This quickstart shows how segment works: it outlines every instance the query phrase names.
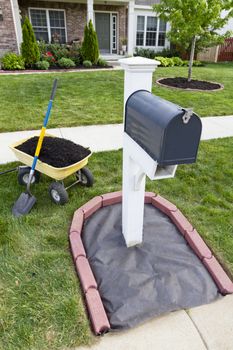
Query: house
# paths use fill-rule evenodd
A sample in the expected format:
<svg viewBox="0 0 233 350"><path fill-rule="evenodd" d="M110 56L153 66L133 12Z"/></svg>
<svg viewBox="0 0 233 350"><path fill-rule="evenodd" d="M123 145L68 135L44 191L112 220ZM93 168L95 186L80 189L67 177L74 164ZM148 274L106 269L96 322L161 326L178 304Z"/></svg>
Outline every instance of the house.
<svg viewBox="0 0 233 350"><path fill-rule="evenodd" d="M101 54L110 55L119 54L122 46L122 39L127 38L127 54L132 55L135 47L153 48L158 51L162 50L164 47L168 47L169 43L166 38L166 33L168 30L168 24L156 16L152 9L152 4L159 0L52 0L48 1L42 0L2 0L0 3L0 55L10 51L19 52L22 39L22 33L21 26L22 18L27 15L31 22L37 39L51 42L56 37L63 43L75 41L82 39L85 25L87 21L92 20L98 37L99 45Z"/></svg>

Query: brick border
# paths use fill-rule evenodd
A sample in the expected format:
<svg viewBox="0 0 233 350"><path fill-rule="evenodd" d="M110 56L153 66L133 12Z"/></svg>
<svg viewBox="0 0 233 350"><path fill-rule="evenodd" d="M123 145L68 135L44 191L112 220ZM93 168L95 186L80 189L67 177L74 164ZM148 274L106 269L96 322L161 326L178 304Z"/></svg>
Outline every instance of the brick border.
<svg viewBox="0 0 233 350"><path fill-rule="evenodd" d="M122 192L118 191L101 195L95 197L75 211L69 232L69 239L71 251L76 269L78 275L83 289L94 332L98 335L105 333L111 329L99 292L97 284L85 252L81 237L83 225L86 220L99 209L106 206L122 202ZM168 216L182 234L189 245L202 262L212 277L222 295L233 294L233 283L214 256L204 241L187 219L175 205L159 195L152 192L145 192L145 203L150 204L164 213Z"/></svg>

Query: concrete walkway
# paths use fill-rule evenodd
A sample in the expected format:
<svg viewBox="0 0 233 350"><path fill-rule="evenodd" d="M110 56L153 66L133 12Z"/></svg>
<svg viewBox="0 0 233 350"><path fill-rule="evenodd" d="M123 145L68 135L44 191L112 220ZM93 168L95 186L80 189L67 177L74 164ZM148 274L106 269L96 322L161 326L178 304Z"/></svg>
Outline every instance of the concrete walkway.
<svg viewBox="0 0 233 350"><path fill-rule="evenodd" d="M34 70L14 71L8 72L0 69L0 75L23 75L42 74L49 74L54 73L58 74L63 73L75 73L92 72L107 71L118 70L122 70L121 66L117 65L116 65L112 63L112 67L110 68L106 68L96 69L92 68L80 69L69 69L63 70L65 69L45 70Z"/></svg>
<svg viewBox="0 0 233 350"><path fill-rule="evenodd" d="M233 295L229 295L213 303L188 310L177 311L152 320L138 327L126 332L114 333L110 333L100 338L96 338L97 342L90 350L154 350L152 349L165 350L233 350ZM48 131L52 134L72 140L85 146L88 146L95 152L111 150L115 150L122 147L122 142L123 124L115 124L113 125L104 125L81 127L50 129ZM233 116L228 116L224 117L210 117L202 119L203 128L202 135L202 140L206 140L225 137L233 137ZM0 133L0 165L15 160L13 153L8 147L12 143L40 132L37 131L24 131L22 132ZM81 347L76 350L83 350L88 348Z"/></svg>
<svg viewBox="0 0 233 350"><path fill-rule="evenodd" d="M183 310L171 313L152 320L138 327L126 332L110 333L101 338L96 344L89 349L94 350L207 350L233 350L233 295L229 295L214 303L198 307L185 311ZM88 348L84 347L80 347L75 350L87 350Z"/></svg>
<svg viewBox="0 0 233 350"><path fill-rule="evenodd" d="M122 147L123 124L113 124L111 125L101 125L77 127L63 128L49 129L48 132L57 136L66 138L90 148L93 152L116 150ZM228 137L233 136L233 116L225 116L223 117L212 117L202 118L203 129L202 132L202 140L207 140L217 138ZM24 131L5 133L0 133L0 164L11 162L16 160L15 156L9 148L9 145L21 139L27 138L32 135L39 134L39 131Z"/></svg>

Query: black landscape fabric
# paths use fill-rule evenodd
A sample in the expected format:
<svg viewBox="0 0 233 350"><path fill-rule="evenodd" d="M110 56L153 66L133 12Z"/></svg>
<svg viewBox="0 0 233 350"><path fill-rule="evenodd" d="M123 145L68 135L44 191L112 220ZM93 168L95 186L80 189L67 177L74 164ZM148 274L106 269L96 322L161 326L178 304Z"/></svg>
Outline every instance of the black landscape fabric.
<svg viewBox="0 0 233 350"><path fill-rule="evenodd" d="M91 153L90 150L69 140L61 138L45 136L40 153L39 159L43 162L55 167L59 168L68 166L78 162L86 157ZM29 139L25 142L17 147L16 148L29 155L34 156L38 140L37 136Z"/></svg>
<svg viewBox="0 0 233 350"><path fill-rule="evenodd" d="M121 215L121 204L115 204L100 209L86 221L82 235L84 244L91 267L97 282L100 294L111 325L111 330L121 330L133 327L153 317L172 311L184 308L188 308L209 303L216 299L221 297L215 284L202 263L188 245L182 235L166 215L149 204L145 205L143 244L135 247L127 248L122 234Z"/></svg>

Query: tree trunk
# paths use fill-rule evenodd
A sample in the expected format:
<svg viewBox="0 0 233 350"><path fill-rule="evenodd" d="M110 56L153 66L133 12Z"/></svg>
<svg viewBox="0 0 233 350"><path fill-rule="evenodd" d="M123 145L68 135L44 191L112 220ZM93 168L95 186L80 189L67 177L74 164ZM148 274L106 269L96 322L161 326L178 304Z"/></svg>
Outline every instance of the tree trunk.
<svg viewBox="0 0 233 350"><path fill-rule="evenodd" d="M192 42L191 49L189 62L188 77L188 82L190 82L192 77L192 70L193 62L195 51L196 40L196 36L195 35L192 39Z"/></svg>

